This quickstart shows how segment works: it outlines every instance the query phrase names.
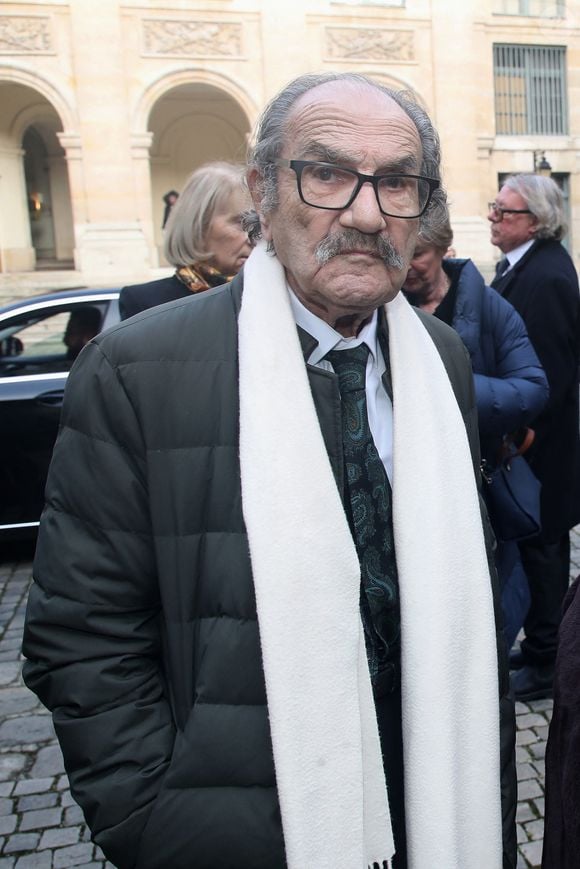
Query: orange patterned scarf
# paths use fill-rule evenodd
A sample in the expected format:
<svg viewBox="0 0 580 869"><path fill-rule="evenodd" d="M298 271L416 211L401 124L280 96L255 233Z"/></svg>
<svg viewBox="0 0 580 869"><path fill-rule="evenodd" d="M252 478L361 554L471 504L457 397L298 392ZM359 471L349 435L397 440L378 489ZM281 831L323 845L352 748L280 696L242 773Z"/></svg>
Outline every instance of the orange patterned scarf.
<svg viewBox="0 0 580 869"><path fill-rule="evenodd" d="M201 263L195 263L190 266L184 266L177 269L175 275L193 293L201 292L213 287L226 283L231 280L233 276L224 276L216 269L211 266Z"/></svg>

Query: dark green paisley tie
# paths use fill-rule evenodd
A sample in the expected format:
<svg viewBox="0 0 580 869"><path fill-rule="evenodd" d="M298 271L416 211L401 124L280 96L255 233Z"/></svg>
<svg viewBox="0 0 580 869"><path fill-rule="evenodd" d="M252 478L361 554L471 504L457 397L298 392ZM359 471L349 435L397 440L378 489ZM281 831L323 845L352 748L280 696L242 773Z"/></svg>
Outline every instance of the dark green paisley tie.
<svg viewBox="0 0 580 869"><path fill-rule="evenodd" d="M361 609L371 678L375 683L379 673L390 664L397 662L400 652L400 607L392 522L392 504L390 483L370 432L365 388L368 347L363 344L355 348L329 352L326 357L331 363L338 377L342 403L342 434L346 484L348 499L346 506L348 518L361 567Z"/></svg>

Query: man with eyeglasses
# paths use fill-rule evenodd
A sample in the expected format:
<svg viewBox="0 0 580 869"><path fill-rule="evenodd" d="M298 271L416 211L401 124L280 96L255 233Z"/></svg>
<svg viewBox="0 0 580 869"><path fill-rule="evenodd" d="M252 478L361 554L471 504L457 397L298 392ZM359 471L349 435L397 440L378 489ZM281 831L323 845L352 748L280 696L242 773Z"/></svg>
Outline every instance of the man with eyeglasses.
<svg viewBox="0 0 580 869"><path fill-rule="evenodd" d="M578 373L580 342L580 300L577 274L571 258L561 242L567 231L562 192L553 179L534 174L519 174L508 178L490 207L491 241L505 254L492 285L519 311L548 380L551 397L540 415L532 424L536 437L526 457L542 485L541 502L542 531L537 537L520 542L519 546L531 593L531 606L524 625L525 636L520 647L511 652L512 683L516 699L526 701L552 696L558 630L562 604L569 582L570 560L570 528L580 521L578 417Z"/></svg>
<svg viewBox="0 0 580 869"><path fill-rule="evenodd" d="M247 221L257 245L240 275L224 287L147 312L97 338L82 355L69 383L60 440L55 450L27 620L25 679L52 710L72 784L95 838L115 865L140 869L314 869L515 867L514 711L494 615L499 611L488 521L479 499L477 424L470 362L458 336L439 321L414 311L399 292L414 251L419 223L432 198L442 199L438 135L416 102L351 73L304 76L289 83L262 115L247 175L256 211Z"/></svg>

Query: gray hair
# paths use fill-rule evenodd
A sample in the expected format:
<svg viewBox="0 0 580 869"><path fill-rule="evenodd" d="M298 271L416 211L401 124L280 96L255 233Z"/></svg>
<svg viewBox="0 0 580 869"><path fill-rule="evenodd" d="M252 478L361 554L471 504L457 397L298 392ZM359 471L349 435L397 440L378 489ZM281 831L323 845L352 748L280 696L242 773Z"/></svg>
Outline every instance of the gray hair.
<svg viewBox="0 0 580 869"><path fill-rule="evenodd" d="M167 261L177 268L212 259L213 252L207 250L205 240L210 225L217 211L224 206L233 194L246 189L243 166L225 162L213 162L201 166L189 176L173 208L167 224L164 242L164 254Z"/></svg>
<svg viewBox="0 0 580 869"><path fill-rule="evenodd" d="M440 201L435 203L433 207L429 209L424 216L419 231L418 240L430 247L434 248L437 252L445 253L451 245L453 240L453 232L451 227L448 208L446 203Z"/></svg>
<svg viewBox="0 0 580 869"><path fill-rule="evenodd" d="M296 101L310 90L327 83L338 81L376 89L388 96L401 107L415 125L422 145L423 157L420 173L440 181L440 163L441 159L439 138L427 114L416 101L410 92L391 89L364 75L352 72L336 73L305 74L293 80L268 104L259 121L248 156L248 165L258 170L259 178L258 182L262 200L262 208L265 214L275 208L278 203L277 170L274 162L280 155L284 144L289 116ZM246 215L245 226L253 242L260 237L259 218L255 213ZM443 189L439 188L434 192L431 202L445 202L446 197Z"/></svg>
<svg viewBox="0 0 580 869"><path fill-rule="evenodd" d="M504 186L518 194L525 200L527 206L537 220L538 228L535 233L535 238L561 240L566 234L568 229L565 216L563 195L560 188L552 178L530 173L523 173L510 176L504 181Z"/></svg>

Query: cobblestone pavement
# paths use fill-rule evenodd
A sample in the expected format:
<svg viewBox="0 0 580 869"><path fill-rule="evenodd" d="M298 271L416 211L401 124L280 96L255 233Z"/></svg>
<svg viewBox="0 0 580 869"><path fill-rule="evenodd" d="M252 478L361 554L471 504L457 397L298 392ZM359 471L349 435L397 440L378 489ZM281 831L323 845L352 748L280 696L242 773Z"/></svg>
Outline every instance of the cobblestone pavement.
<svg viewBox="0 0 580 869"><path fill-rule="evenodd" d="M72 800L60 750L56 742L50 716L22 683L20 648L27 594L30 581L32 549L23 545L0 560L0 869L63 869L80 865L88 869L113 869L97 846L92 844L80 809ZM517 704L517 763L519 786L517 828L519 848L518 869L529 869L540 866L543 831L544 793L544 760L546 741L552 706L551 699ZM572 533L572 578L580 573L580 525Z"/></svg>
<svg viewBox="0 0 580 869"><path fill-rule="evenodd" d="M13 556L0 562L0 869L61 869L78 866L88 869L113 869L97 846L91 842L81 810L72 800L60 750L56 741L50 715L22 682L20 649L27 595L31 574L32 547L15 547Z"/></svg>

